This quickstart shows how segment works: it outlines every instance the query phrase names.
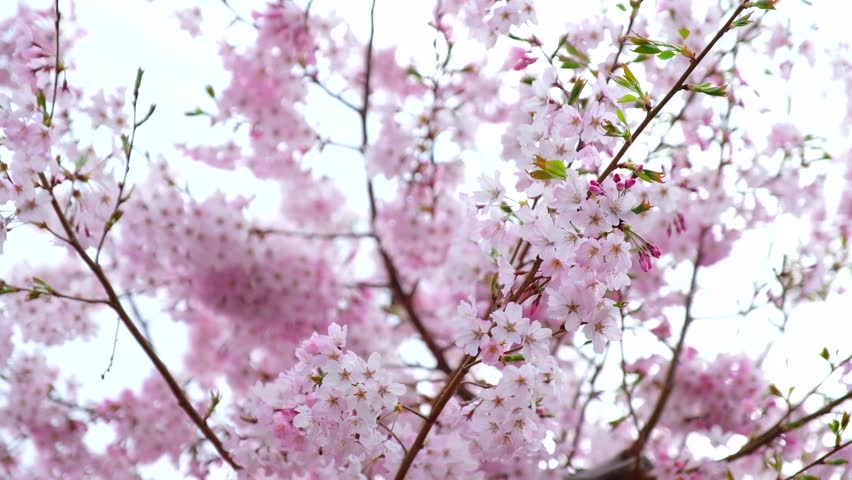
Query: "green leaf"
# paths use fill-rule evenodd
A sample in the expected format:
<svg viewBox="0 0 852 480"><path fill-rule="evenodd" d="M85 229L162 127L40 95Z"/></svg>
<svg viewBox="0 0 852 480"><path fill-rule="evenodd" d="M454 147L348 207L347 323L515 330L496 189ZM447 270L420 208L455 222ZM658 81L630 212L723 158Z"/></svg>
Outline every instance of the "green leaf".
<svg viewBox="0 0 852 480"><path fill-rule="evenodd" d="M652 45L643 45L638 47L633 50L636 53L643 54L647 54L656 55L662 51L657 47Z"/></svg>
<svg viewBox="0 0 852 480"><path fill-rule="evenodd" d="M122 150L125 155L125 157L129 157L131 153L131 147L129 137L125 134L121 134L120 138L121 140L122 146Z"/></svg>
<svg viewBox="0 0 852 480"><path fill-rule="evenodd" d="M775 6L779 0L760 0L751 2L752 7L764 10L775 10Z"/></svg>
<svg viewBox="0 0 852 480"><path fill-rule="evenodd" d="M209 115L209 114L200 108L196 108L196 109L189 111L185 112L185 116L194 116Z"/></svg>
<svg viewBox="0 0 852 480"><path fill-rule="evenodd" d="M663 60L667 60L672 58L677 54L673 51L663 51L657 55L657 57Z"/></svg>
<svg viewBox="0 0 852 480"><path fill-rule="evenodd" d="M37 104L42 111L46 113L46 98L44 93L42 90L38 90L37 94L36 95Z"/></svg>
<svg viewBox="0 0 852 480"><path fill-rule="evenodd" d="M116 210L107 222L106 227L107 230L111 229L120 219L123 215L123 211L121 210Z"/></svg>
<svg viewBox="0 0 852 480"><path fill-rule="evenodd" d="M508 355L503 355L500 359L504 362L518 362L526 360L522 354L510 354Z"/></svg>
<svg viewBox="0 0 852 480"><path fill-rule="evenodd" d="M536 154L533 164L541 170L532 171L530 175L534 178L542 180L561 179L567 179L566 167L562 160L547 160Z"/></svg>
<svg viewBox="0 0 852 480"><path fill-rule="evenodd" d="M664 183L665 173L663 172L658 172L650 170L644 169L638 171L634 170L634 174L643 181L651 183Z"/></svg>
<svg viewBox="0 0 852 480"><path fill-rule="evenodd" d="M635 207L634 207L630 210L635 214L641 214L651 209L653 207L652 206L647 200L643 200L640 204Z"/></svg>
<svg viewBox="0 0 852 480"><path fill-rule="evenodd" d="M627 94L619 98L617 102L620 103L625 103L634 102L638 99L635 95L629 94Z"/></svg>
<svg viewBox="0 0 852 480"><path fill-rule="evenodd" d="M616 115L619 120L624 124L626 125L627 123L624 114L621 109L617 108L616 109Z"/></svg>
<svg viewBox="0 0 852 480"><path fill-rule="evenodd" d="M574 84L569 94L567 101L568 105L573 105L579 97L586 84L586 81L582 79L578 79Z"/></svg>
<svg viewBox="0 0 852 480"><path fill-rule="evenodd" d="M134 89L133 94L134 100L138 98L144 72L144 71L141 67L138 68L134 85Z"/></svg>
<svg viewBox="0 0 852 480"><path fill-rule="evenodd" d="M565 47L568 52L575 57L579 58L584 64L588 64L590 61L589 57L584 53L579 50L571 43L566 41L565 43Z"/></svg>
<svg viewBox="0 0 852 480"><path fill-rule="evenodd" d="M770 393L774 396L781 397L783 397L783 395L779 389L778 388L778 387L773 384L771 384L770 386L769 384L769 389Z"/></svg>
<svg viewBox="0 0 852 480"><path fill-rule="evenodd" d="M830 356L830 354L827 348L828 347L824 347L820 354L821 357L826 360L829 360Z"/></svg>
<svg viewBox="0 0 852 480"><path fill-rule="evenodd" d="M54 289L47 283L43 280L39 278L33 276L32 281L35 284L36 288L40 289L45 292L50 293L54 293Z"/></svg>
<svg viewBox="0 0 852 480"><path fill-rule="evenodd" d="M678 32L681 38L685 40L686 39L689 37L690 33L689 29L688 29L684 27L684 28L679 29Z"/></svg>
<svg viewBox="0 0 852 480"><path fill-rule="evenodd" d="M215 99L215 91L212 85L207 85L205 88L206 93L212 98Z"/></svg>
<svg viewBox="0 0 852 480"><path fill-rule="evenodd" d="M561 68L566 69L575 69L579 68L583 65L576 60L568 57L563 57L562 63L561 64Z"/></svg>
<svg viewBox="0 0 852 480"><path fill-rule="evenodd" d="M750 19L752 12L748 12L737 19L731 24L731 29L736 28L743 27L752 23Z"/></svg>
<svg viewBox="0 0 852 480"><path fill-rule="evenodd" d="M712 96L727 96L727 85L724 84L719 86L715 86L709 83L704 83L700 84L687 84L683 86L686 90L704 94Z"/></svg>
<svg viewBox="0 0 852 480"><path fill-rule="evenodd" d="M609 425L614 428L617 427L626 420L630 416L624 416L608 422Z"/></svg>
<svg viewBox="0 0 852 480"><path fill-rule="evenodd" d="M621 10L626 12L626 7L622 4L620 3L615 6Z"/></svg>
<svg viewBox="0 0 852 480"><path fill-rule="evenodd" d="M152 104L149 108L149 109L145 116L134 125L138 127L142 125L146 122L148 121L155 111L156 107L156 104Z"/></svg>
<svg viewBox="0 0 852 480"><path fill-rule="evenodd" d="M626 64L622 64L622 69L625 75L625 78L633 84L638 86L638 81L632 72Z"/></svg>

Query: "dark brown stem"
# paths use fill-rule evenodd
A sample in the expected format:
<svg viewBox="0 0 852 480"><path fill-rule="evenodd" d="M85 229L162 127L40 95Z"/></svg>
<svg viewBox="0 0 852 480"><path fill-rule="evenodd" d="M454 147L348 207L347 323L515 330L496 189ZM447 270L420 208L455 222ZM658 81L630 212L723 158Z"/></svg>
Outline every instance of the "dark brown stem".
<svg viewBox="0 0 852 480"><path fill-rule="evenodd" d="M297 237L306 239L319 240L354 239L363 239L376 238L376 235L372 233L352 232L328 233L305 232L285 229L276 229L252 228L250 231L251 234L261 237L268 235L277 235Z"/></svg>
<svg viewBox="0 0 852 480"><path fill-rule="evenodd" d="M743 1L735 10L731 16L708 44L696 58L692 60L689 66L660 102L650 111L648 112L643 120L633 133L629 139L627 139L615 156L598 178L597 181L602 182L616 169L619 162L641 133L660 112L665 106L683 86L689 76L695 69L718 41L728 30L730 26L748 5L749 1Z"/></svg>
<svg viewBox="0 0 852 480"><path fill-rule="evenodd" d="M626 44L627 38L630 34L639 10L643 0L630 0L631 11L627 28L624 34L619 38L618 49L612 63L610 65L608 74L612 73L618 66L620 57ZM608 75L605 81L607 85L612 77Z"/></svg>
<svg viewBox="0 0 852 480"><path fill-rule="evenodd" d="M121 303L120 299L100 265L92 259L77 239L74 231L57 200L54 194L50 183L42 172L39 176L43 186L50 194L52 208L56 214L68 238L69 243L81 259L95 275L107 295L109 305L114 311L153 364L158 372L165 381L180 406L202 433L211 443L224 461L236 470L241 468L232 458L215 433L195 409L167 367L156 353L143 334L133 322Z"/></svg>
<svg viewBox="0 0 852 480"><path fill-rule="evenodd" d="M811 421L823 415L830 413L836 407L848 400L852 399L852 390L843 396L838 398L812 413L794 421L784 424L777 424L751 440L738 451L724 458L723 461L730 462L746 456L750 455L762 447L767 445L779 436L783 434L799 428L805 425Z"/></svg>
<svg viewBox="0 0 852 480"><path fill-rule="evenodd" d="M650 416L638 435L637 439L629 450L630 454L638 458L665 410L669 398L674 388L676 375L689 327L692 322L692 307L697 285L697 277L702 255L703 239L709 227L703 227L699 233L698 242L693 271L691 276L689 289L686 297L684 319L684 324L664 381L660 394Z"/></svg>
<svg viewBox="0 0 852 480"><path fill-rule="evenodd" d="M446 359L442 350L428 330L414 307L412 294L407 292L402 284L400 274L389 253L384 247L378 235L373 234L376 240L379 254L387 274L390 286L395 298L401 303L410 321L436 360L437 365L440 370L449 375L453 370ZM375 0L372 0L370 12L370 31L365 54L365 68L362 107L358 111L361 118L361 152L366 152L369 142L367 118L369 113L370 85L371 81L373 42L375 30ZM370 223L374 228L377 215L377 205L372 180L368 178L367 185L370 210ZM465 396L472 398L469 394Z"/></svg>
<svg viewBox="0 0 852 480"><path fill-rule="evenodd" d="M54 74L53 91L51 104L51 108L49 114L49 118L52 123L58 93L59 77L61 64L60 57L60 27L61 15L59 7L59 0L55 0L54 4L55 12L55 51Z"/></svg>
<svg viewBox="0 0 852 480"><path fill-rule="evenodd" d="M431 429L435 424L440 414L445 406L454 395L455 391L460 385L468 370L473 364L473 358L466 355L461 361L459 366L452 374L448 382L433 404L429 415L425 421L418 434L402 461L395 477L395 480L400 480L404 479L412 465L419 451L422 447Z"/></svg>
<svg viewBox="0 0 852 480"><path fill-rule="evenodd" d="M827 458L841 450L852 444L852 440L847 441L847 442L837 445L823 455L818 458L812 462L805 466L795 473L784 480L793 480L801 474L813 467L817 465L822 464Z"/></svg>
<svg viewBox="0 0 852 480"><path fill-rule="evenodd" d="M579 444L582 434L585 419L585 415L589 405L597 396L595 390L595 385L600 374L604 367L609 350L607 350L600 362L595 365L592 375L589 381L590 391L588 396L581 407L579 416L572 441L572 445L566 461L566 465L571 465L576 454L579 448ZM578 388L578 394L575 398L575 403L578 399L582 389Z"/></svg>
<svg viewBox="0 0 852 480"><path fill-rule="evenodd" d="M465 376L469 369L482 362L475 357L464 355L457 369L451 374L447 383L441 391L433 404L428 419L421 428L407 455L403 459L395 478L397 480L403 479L410 468L427 437L429 432L443 409L462 383ZM520 288L509 298L511 302L523 293L524 286L530 285L536 278L542 259L538 258L527 275ZM486 317L487 319L497 306L493 303ZM513 351L521 350L518 348ZM560 333L565 331L561 329Z"/></svg>

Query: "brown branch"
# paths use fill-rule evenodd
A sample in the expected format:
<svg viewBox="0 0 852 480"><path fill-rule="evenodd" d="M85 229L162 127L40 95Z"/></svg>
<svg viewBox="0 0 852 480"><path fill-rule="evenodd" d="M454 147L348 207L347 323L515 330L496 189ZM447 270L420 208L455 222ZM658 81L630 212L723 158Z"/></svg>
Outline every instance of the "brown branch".
<svg viewBox="0 0 852 480"><path fill-rule="evenodd" d="M580 413L572 442L571 449L566 460L566 465L571 465L574 457L579 449L579 443L581 438L587 410L592 401L597 397L595 390L595 385L599 376L605 365L609 350L608 348L600 362L595 365L592 375L589 381L590 391L588 396L581 406ZM578 387L578 394L575 398L575 404L579 397L582 389Z"/></svg>
<svg viewBox="0 0 852 480"><path fill-rule="evenodd" d="M446 359L442 350L426 327L416 310L412 298L412 294L405 291L401 281L401 276L389 253L384 247L378 235L372 234L376 240L378 251L387 274L389 282L393 295L402 305L410 321L436 360L437 365L440 370L449 375L454 371ZM365 54L365 68L363 96L363 106L358 111L361 118L361 151L366 153L369 141L367 120L370 103L370 82L371 84L373 42L375 30L375 0L372 0L370 12L370 31ZM377 204L372 180L368 178L367 185L370 210L370 223L374 228L377 215ZM467 392L464 396L468 398L474 398Z"/></svg>
<svg viewBox="0 0 852 480"><path fill-rule="evenodd" d="M311 75L307 75L307 78L321 89L327 94L333 98L339 101L344 106L360 115L363 110L352 103L344 98L341 93L336 93L332 91L324 84L317 78L316 74Z"/></svg>
<svg viewBox="0 0 852 480"><path fill-rule="evenodd" d="M621 387L625 395L626 402L628 407L628 413L634 427L638 432L640 429L638 417L633 406L633 393L627 384L627 369L624 346L624 341L619 341L621 358L620 359L620 364L622 372L622 378ZM621 327L622 333L625 329L625 315L623 309L620 309L621 323Z"/></svg>
<svg viewBox="0 0 852 480"><path fill-rule="evenodd" d="M822 464L827 458L841 450L852 444L852 439L842 444L834 446L832 449L809 464L805 466L795 473L784 480L793 480L801 474L813 467L817 465Z"/></svg>
<svg viewBox="0 0 852 480"><path fill-rule="evenodd" d="M54 77L51 107L48 117L52 124L52 119L54 115L55 107L58 93L59 77L61 64L60 57L60 27L61 15L59 7L59 0L55 0L54 4L55 14L55 20L54 24L55 28L55 48Z"/></svg>
<svg viewBox="0 0 852 480"><path fill-rule="evenodd" d="M431 429L437 421L438 417L461 383L469 368L473 366L473 357L465 355L459 366L452 374L450 379L433 404L429 416L425 421L418 434L402 461L395 477L395 480L403 480L411 467L418 453L422 447Z"/></svg>
<svg viewBox="0 0 852 480"><path fill-rule="evenodd" d="M473 357L466 355L462 358L457 369L451 374L447 383L433 403L428 419L421 428L407 455L403 459L395 478L397 480L403 479L410 468L427 437L429 432L443 409L462 383L465 375L474 366L481 363L481 359L477 359L478 355ZM527 275L522 285L530 285L534 281L541 263L541 259L537 258L535 263ZM523 288L519 288L511 298L515 298L523 293ZM492 303L490 310L486 317L490 315L496 307L496 303ZM513 351L521 350L520 346ZM561 329L560 333L565 331Z"/></svg>
<svg viewBox="0 0 852 480"><path fill-rule="evenodd" d="M708 44L696 58L692 60L689 66L664 97L652 110L648 112L643 120L633 133L629 139L627 139L615 156L598 178L597 181L601 182L614 171L621 159L642 132L674 96L678 91L682 90L684 84L690 75L718 41L728 30L730 26L739 15L748 5L749 1L742 1L722 27Z"/></svg>
<svg viewBox="0 0 852 480"><path fill-rule="evenodd" d="M643 0L630 0L631 11L628 24L628 25L624 34L619 38L617 51L612 63L611 63L605 83L608 84L611 79L610 73L612 73L618 65L620 56L621 55L626 44L627 37L629 36Z"/></svg>
<svg viewBox="0 0 852 480"><path fill-rule="evenodd" d="M660 394L649 418L639 433L636 441L628 450L628 455L639 457L651 434L662 416L669 398L674 388L676 373L684 347L688 329L693 319L692 314L692 308L697 285L697 277L702 255L704 234L708 231L708 227L703 227L699 233L698 242L689 288L686 298L684 318L684 324L664 381Z"/></svg>
<svg viewBox="0 0 852 480"><path fill-rule="evenodd" d="M212 429L195 409L167 367L155 352L142 333L133 322L121 303L120 299L100 265L89 256L85 249L79 242L72 227L55 197L52 186L44 174L40 172L39 177L43 185L50 195L51 204L64 230L68 236L69 244L97 278L108 297L108 305L115 311L119 318L146 354L168 386L180 406L188 415L193 422L214 447L224 461L236 470L241 468L232 458Z"/></svg>
<svg viewBox="0 0 852 480"><path fill-rule="evenodd" d="M783 434L797 429L805 425L811 421L823 415L830 413L836 407L848 400L852 399L852 390L843 396L838 398L812 413L794 421L784 424L776 424L763 433L755 437L747 443L738 451L721 460L729 463L730 462L749 455L766 445L779 436Z"/></svg>
<svg viewBox="0 0 852 480"><path fill-rule="evenodd" d="M250 234L262 237L270 234L297 237L306 239L325 240L350 239L376 238L376 235L372 233L352 232L326 233L306 232L284 229L278 229L270 228L266 229L258 227L255 227L249 230Z"/></svg>

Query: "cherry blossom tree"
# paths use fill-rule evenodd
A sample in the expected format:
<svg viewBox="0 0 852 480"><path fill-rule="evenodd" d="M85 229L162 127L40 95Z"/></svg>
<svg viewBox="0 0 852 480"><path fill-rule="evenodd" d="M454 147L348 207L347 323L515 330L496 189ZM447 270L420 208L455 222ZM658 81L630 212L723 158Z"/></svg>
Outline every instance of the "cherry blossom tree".
<svg viewBox="0 0 852 480"><path fill-rule="evenodd" d="M852 350L848 341L798 354L819 361L803 383L771 375L771 364L785 362L781 344L804 345L792 328L801 309L841 299L850 271L848 236L852 218L852 153L847 139L792 114L802 100L791 88L797 76L827 71L810 89L852 91L848 47L815 43L794 12L813 7L791 0L645 1L591 2L593 15L577 15L570 3L523 0L440 0L430 3L431 55L405 59L399 46L377 42L379 0L360 0L363 19L339 15L333 1L278 0L251 5L225 0L175 11L174 18L188 36L204 36L206 12L217 9L232 20L219 41L227 82L206 86L207 104L187 107L187 115L215 130L217 140L186 138L175 154L213 172L245 173L281 194L274 216L256 215L251 191L236 191L225 181L215 193L201 196L192 186L204 181L146 146L146 128L159 120L142 66L124 86L79 84L73 52L86 27L68 3L20 5L15 15L0 22L0 244L14 261L0 280L0 478L151 479L150 466L166 464L177 478L378 478L761 479L849 478ZM115 349L111 362L133 347L144 352L151 373L116 396L92 400L79 397L79 373L47 356L76 342L117 338L119 330L135 341ZM182 362L167 362L139 302L153 304L188 339ZM25 258L12 241L21 234L50 240L56 261ZM839 133L852 126L852 103L834 95L823 115L835 115ZM750 349L704 349L702 324L716 331L719 344L744 334ZM485 143L499 145L498 170L476 176ZM322 174L345 162L358 162L362 179ZM355 182L367 194L363 210L340 186ZM843 330L833 328L813 333L829 342ZM740 264L742 247L758 267ZM721 274L722 296L711 284Z"/></svg>

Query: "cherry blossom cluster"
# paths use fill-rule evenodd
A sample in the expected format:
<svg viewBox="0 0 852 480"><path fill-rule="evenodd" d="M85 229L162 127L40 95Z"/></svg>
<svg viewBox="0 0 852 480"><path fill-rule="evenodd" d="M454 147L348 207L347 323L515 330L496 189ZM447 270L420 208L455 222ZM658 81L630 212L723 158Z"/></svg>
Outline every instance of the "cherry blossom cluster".
<svg viewBox="0 0 852 480"><path fill-rule="evenodd" d="M331 324L326 335L314 334L300 345L295 354L299 361L275 380L254 386L241 408L238 423L238 439L234 447L239 462L250 472L314 472L346 476L366 472L376 475L391 471L401 458L402 448L394 434L394 425L401 412L401 398L407 390L382 363L382 354L374 353L365 359L346 348L347 327Z"/></svg>
<svg viewBox="0 0 852 480"><path fill-rule="evenodd" d="M761 424L760 418L775 407L774 401L770 395L769 385L752 359L737 355L722 355L709 362L701 358L695 349L687 348L682 357L677 373L676 385L672 393L672 406L666 410L659 424L673 432L706 432L717 442L724 443L731 434L751 435ZM640 361L628 367L628 371L642 376L642 383L637 393L640 397L653 398L661 385L666 371L660 357L651 357Z"/></svg>
<svg viewBox="0 0 852 480"><path fill-rule="evenodd" d="M268 233L251 224L242 211L249 201L244 198L228 199L221 193L201 201L189 198L175 187L175 180L162 164L130 203L121 225L122 239L119 246L123 257L132 267L122 272L128 288L137 293L155 294L167 287L169 299L174 302L174 314L193 326L193 346L188 357L202 356L192 364L202 365L211 360L205 352L218 352L219 359L227 358L229 376L235 384L252 385L253 379L246 373L254 369L259 374L273 376L290 362L271 352L285 344L294 344L315 330L324 328L345 305L349 296L339 285L340 271L333 275L331 265L336 253L326 244L307 245L299 239ZM255 362L250 370L245 369L249 357Z"/></svg>

